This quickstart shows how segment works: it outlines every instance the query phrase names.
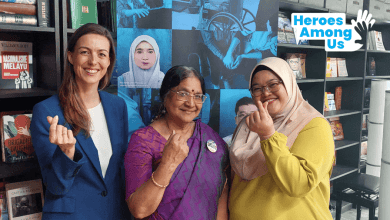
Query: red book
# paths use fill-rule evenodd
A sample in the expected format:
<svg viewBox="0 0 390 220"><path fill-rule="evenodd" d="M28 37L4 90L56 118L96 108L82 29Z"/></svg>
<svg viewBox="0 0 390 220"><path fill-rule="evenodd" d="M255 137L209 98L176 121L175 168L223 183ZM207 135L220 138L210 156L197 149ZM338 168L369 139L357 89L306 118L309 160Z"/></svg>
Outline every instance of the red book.
<svg viewBox="0 0 390 220"><path fill-rule="evenodd" d="M341 105L342 91L342 87L340 86L338 87L336 87L335 92L335 100L336 110L340 110L341 109Z"/></svg>
<svg viewBox="0 0 390 220"><path fill-rule="evenodd" d="M30 130L30 126L31 122L32 114L26 114L26 112L1 112L0 115L1 147L2 145L2 158L3 162L13 163L16 162L28 160L33 158L34 149L32 145Z"/></svg>
<svg viewBox="0 0 390 220"><path fill-rule="evenodd" d="M0 41L0 75L1 73L0 82L0 89L26 89L33 88L34 86L33 60L32 49L32 43L28 42Z"/></svg>

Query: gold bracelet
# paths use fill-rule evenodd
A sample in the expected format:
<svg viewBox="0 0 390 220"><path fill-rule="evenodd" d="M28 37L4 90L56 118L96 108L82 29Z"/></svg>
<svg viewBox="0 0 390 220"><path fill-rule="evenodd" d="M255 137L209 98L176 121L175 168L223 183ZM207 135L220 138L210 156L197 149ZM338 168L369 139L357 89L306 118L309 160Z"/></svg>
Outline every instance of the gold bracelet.
<svg viewBox="0 0 390 220"><path fill-rule="evenodd" d="M165 185L161 185L159 184L155 181L153 176L154 172L152 172L151 178L153 183L157 186L162 188L166 188L169 184L164 186Z"/></svg>

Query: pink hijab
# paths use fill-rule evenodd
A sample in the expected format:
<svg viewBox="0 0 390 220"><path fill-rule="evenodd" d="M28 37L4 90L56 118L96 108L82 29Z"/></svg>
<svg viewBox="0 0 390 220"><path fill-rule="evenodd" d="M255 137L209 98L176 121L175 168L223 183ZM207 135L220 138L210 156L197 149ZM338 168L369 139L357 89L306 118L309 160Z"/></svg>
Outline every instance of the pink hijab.
<svg viewBox="0 0 390 220"><path fill-rule="evenodd" d="M264 59L256 65L251 74L249 86L251 86L253 75L257 73L254 72L257 67L261 65L270 68L275 74L281 78L287 91L288 97L288 101L284 109L273 118L274 126L277 132L282 133L288 137L286 145L291 148L300 131L313 119L317 117L321 117L324 118L322 114L304 100L300 91L294 75L291 69L286 61L277 57L270 57ZM232 141L232 145L230 148L230 154L231 164L233 169L237 175L246 180L251 180L267 173L268 171L265 158L260 145L260 139L256 133L250 132L244 119L238 126ZM242 137L245 132L247 133L245 141L238 137Z"/></svg>

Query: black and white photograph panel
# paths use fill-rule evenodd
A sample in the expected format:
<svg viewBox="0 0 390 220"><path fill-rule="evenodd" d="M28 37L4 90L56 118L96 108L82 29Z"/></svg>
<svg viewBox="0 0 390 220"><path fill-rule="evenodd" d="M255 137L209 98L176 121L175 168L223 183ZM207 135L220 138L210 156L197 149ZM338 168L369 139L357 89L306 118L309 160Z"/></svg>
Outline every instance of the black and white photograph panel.
<svg viewBox="0 0 390 220"><path fill-rule="evenodd" d="M172 30L172 42L176 42L172 46L172 65L178 65L182 64L191 66L198 70L205 79L207 89L241 89L248 88L249 77L253 67L264 58L271 56L276 56L277 52L277 36L271 31L256 31L249 34L246 32L234 32L195 30L197 31L176 30Z"/></svg>
<svg viewBox="0 0 390 220"><path fill-rule="evenodd" d="M171 34L171 30L159 29L140 29L118 28L118 35L117 39L118 53L117 57L118 67L117 69L119 74L117 79L118 87L135 88L160 88L163 79L166 71L171 67L172 51Z"/></svg>
<svg viewBox="0 0 390 220"><path fill-rule="evenodd" d="M219 133L219 129L220 129L219 123L220 115L219 116L220 110L220 90L208 89L206 89L206 94L207 98L205 102L203 105L201 113L200 112L199 118L201 118L202 122L207 124L215 131ZM207 101L208 98L209 101Z"/></svg>
<svg viewBox="0 0 390 220"><path fill-rule="evenodd" d="M42 212L42 202L41 193L35 193L37 194L32 194L14 197L11 198L12 210L13 218L21 217L25 216L26 217L29 215L37 213Z"/></svg>
<svg viewBox="0 0 390 220"><path fill-rule="evenodd" d="M258 6L261 0L172 0L172 29L187 30L213 30L223 28L232 31L256 31L256 16L258 12Z"/></svg>
<svg viewBox="0 0 390 220"><path fill-rule="evenodd" d="M118 96L124 98L127 103L131 102L129 106L133 109L139 112L143 122L147 127L151 122L156 116L158 112L158 107L160 103L159 93L159 89L141 88L123 88L118 87Z"/></svg>
<svg viewBox="0 0 390 220"><path fill-rule="evenodd" d="M172 0L117 0L117 14L118 28L132 28L155 29L171 29L172 25Z"/></svg>
<svg viewBox="0 0 390 220"><path fill-rule="evenodd" d="M248 115L257 110L257 108L253 101L251 97L250 91L247 89L221 89L220 92L220 130L219 135L224 139L226 143L230 146L233 133L236 127L243 118Z"/></svg>

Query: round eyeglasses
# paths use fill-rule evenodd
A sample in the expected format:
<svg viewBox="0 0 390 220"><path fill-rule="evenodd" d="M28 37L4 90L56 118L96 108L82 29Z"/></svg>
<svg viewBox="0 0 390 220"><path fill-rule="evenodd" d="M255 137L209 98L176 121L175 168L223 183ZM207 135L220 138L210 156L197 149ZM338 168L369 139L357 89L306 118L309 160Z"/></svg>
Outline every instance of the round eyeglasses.
<svg viewBox="0 0 390 220"><path fill-rule="evenodd" d="M267 84L267 85L262 87L258 86L253 86L253 87L249 89L253 97L261 96L263 94L265 89L269 92L271 93L275 93L275 92L279 91L280 87L280 85L284 82L280 81L273 81Z"/></svg>
<svg viewBox="0 0 390 220"><path fill-rule="evenodd" d="M188 92L184 91L177 91L171 90L171 91L176 93L177 95L177 99L181 101L190 101L190 98L193 97L195 103L204 103L207 97L208 96L206 96L202 94L197 94L193 95Z"/></svg>

